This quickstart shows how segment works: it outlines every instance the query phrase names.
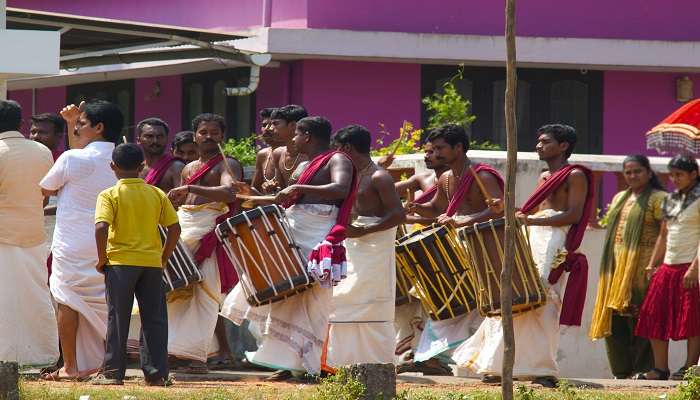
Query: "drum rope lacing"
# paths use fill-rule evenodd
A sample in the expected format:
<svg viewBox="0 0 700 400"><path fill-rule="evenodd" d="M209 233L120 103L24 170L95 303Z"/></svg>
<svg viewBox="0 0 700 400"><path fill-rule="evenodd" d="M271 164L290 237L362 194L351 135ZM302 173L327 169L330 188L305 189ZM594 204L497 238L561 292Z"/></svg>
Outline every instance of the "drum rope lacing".
<svg viewBox="0 0 700 400"><path fill-rule="evenodd" d="M167 262L168 266L172 268L175 273L184 280L185 284L182 286L187 286L192 283L201 281L203 277L200 272L187 249L178 241L175 250ZM174 290L173 279L168 268L163 268L163 278L172 291ZM162 238L167 237L167 233L163 227L159 225L159 232Z"/></svg>

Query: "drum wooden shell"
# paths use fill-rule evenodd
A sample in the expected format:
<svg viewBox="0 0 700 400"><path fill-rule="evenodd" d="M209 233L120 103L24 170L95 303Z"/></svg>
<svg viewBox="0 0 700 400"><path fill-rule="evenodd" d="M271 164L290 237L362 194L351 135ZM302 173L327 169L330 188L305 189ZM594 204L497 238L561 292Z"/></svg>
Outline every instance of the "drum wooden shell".
<svg viewBox="0 0 700 400"><path fill-rule="evenodd" d="M306 261L292 237L282 208L275 205L268 205L243 212L232 217L217 226L216 231L218 238L224 243L226 251L239 276L240 281L249 305L256 306L272 303L286 298L306 289L314 283L313 279L306 271Z"/></svg>
<svg viewBox="0 0 700 400"><path fill-rule="evenodd" d="M412 233L398 240L396 245L397 267L402 269L402 273L412 283L418 297L432 320L442 320L456 317L476 308L476 300L474 291L467 269L466 254L457 239L456 234L453 230L443 226L430 226Z"/></svg>
<svg viewBox="0 0 700 400"><path fill-rule="evenodd" d="M500 277L503 265L504 255L504 244L505 220L501 218L459 229L458 236L467 252L468 261L473 267L473 282L477 289L477 301L480 314L484 316L497 316L501 314L500 292L501 282ZM512 278L512 310L514 314L534 309L544 304L546 300L546 294L533 260L529 244L520 228L516 230L515 259Z"/></svg>

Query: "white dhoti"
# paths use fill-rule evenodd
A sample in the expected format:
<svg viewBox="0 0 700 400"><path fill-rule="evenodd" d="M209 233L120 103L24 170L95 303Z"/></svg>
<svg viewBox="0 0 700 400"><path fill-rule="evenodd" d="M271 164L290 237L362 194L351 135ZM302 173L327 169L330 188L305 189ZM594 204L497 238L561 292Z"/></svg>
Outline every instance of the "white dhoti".
<svg viewBox="0 0 700 400"><path fill-rule="evenodd" d="M203 281L193 286L193 291L191 297L176 299L168 302L168 353L179 358L206 362L209 355L213 351L212 342L217 321L221 297L221 287L216 255L212 256L203 261L199 267L203 277ZM199 246L201 238L216 227L216 218L227 211L225 205L218 203L211 203L197 206L181 206L177 213L182 230L180 238L193 254Z"/></svg>
<svg viewBox="0 0 700 400"><path fill-rule="evenodd" d="M399 364L413 360L418 344L426 323L426 315L417 299L413 298L411 302L395 307L395 316L394 320L395 334L395 352L394 363Z"/></svg>
<svg viewBox="0 0 700 400"><path fill-rule="evenodd" d="M263 335L258 350L249 356L250 362L272 368L316 374L320 371L321 354L327 331L328 318L332 310L332 290L321 288L317 285L284 300L262 307L249 307L241 287L237 285L227 297L222 308L221 315L239 325L246 319L258 325ZM317 204L298 204L287 209L286 213L290 226L292 236L304 256L308 256L314 247L325 238L336 221L338 209L334 206Z"/></svg>
<svg viewBox="0 0 700 400"><path fill-rule="evenodd" d="M47 278L46 257L48 253L46 245L42 243L41 245L28 248L0 244L0 257L3 267L3 278L1 282L0 300L0 361L15 361L22 367L44 367L54 365L58 359L58 338L56 317L49 289L46 283Z"/></svg>
<svg viewBox="0 0 700 400"><path fill-rule="evenodd" d="M94 372L101 367L104 360L108 310L106 301L104 275L100 274L95 268L97 261L96 248L93 241L90 247L86 244L80 245L76 241L75 245L58 248L54 245L53 250L52 274L50 278L50 284L51 292L56 302L64 305L77 312L79 316L76 340L76 357L78 372L83 373Z"/></svg>
<svg viewBox="0 0 700 400"><path fill-rule="evenodd" d="M545 305L535 310L515 315L513 321L515 340L515 360L513 376L521 378L548 376L558 376L559 372L557 357L560 333L559 324L562 291L565 279L561 279L554 285L550 285L547 280L551 269L562 261L568 227L530 226L530 242L534 261L547 294L547 301ZM458 365L467 367L480 374L500 375L502 370L503 352L503 334L501 318L486 318L474 335L455 350L453 357ZM536 215L549 217L559 212L552 210L543 210Z"/></svg>
<svg viewBox="0 0 700 400"><path fill-rule="evenodd" d="M418 345L415 352L414 361L421 362L440 356L445 362L450 362L453 350L471 336L476 330L482 320L477 311L474 311L452 318L440 321L428 319L421 334Z"/></svg>
<svg viewBox="0 0 700 400"><path fill-rule="evenodd" d="M346 239L345 244L347 255L347 277L333 288L333 305L335 310L330 317L330 326L326 364L332 367L363 363L394 363L394 343L395 331L394 324L396 273L396 263L394 242L396 237L396 228L373 233L359 238ZM360 216L353 224L363 225L375 222L380 218Z"/></svg>

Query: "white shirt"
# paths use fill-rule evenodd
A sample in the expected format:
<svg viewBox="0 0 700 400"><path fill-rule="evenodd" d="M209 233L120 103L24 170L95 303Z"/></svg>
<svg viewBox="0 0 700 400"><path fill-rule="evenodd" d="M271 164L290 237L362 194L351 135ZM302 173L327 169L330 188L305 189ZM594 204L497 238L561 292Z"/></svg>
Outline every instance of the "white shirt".
<svg viewBox="0 0 700 400"><path fill-rule="evenodd" d="M52 245L52 252L57 256L67 255L91 258L96 258L96 248L94 236L94 221L96 201L100 192L116 184L117 179L110 166L112 152L115 146L112 142L91 142L83 149L72 149L63 153L40 183L41 188L53 191L58 190L56 221Z"/></svg>
<svg viewBox="0 0 700 400"><path fill-rule="evenodd" d="M675 218L666 220L668 229L666 251L664 259L664 263L670 265L689 263L693 260L697 253L698 245L700 241L700 198L689 205Z"/></svg>

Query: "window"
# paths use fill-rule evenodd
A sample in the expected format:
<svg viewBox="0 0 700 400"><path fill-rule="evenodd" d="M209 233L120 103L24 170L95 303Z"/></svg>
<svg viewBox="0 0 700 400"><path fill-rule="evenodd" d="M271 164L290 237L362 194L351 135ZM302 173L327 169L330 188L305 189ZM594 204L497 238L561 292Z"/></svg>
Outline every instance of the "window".
<svg viewBox="0 0 700 400"><path fill-rule="evenodd" d="M564 123L572 125L577 131L578 136L577 153L602 153L602 73L597 71L560 70L521 68L518 71L518 83L516 104L518 137L518 147L520 151L533 151L536 139L534 135L537 128L547 123ZM504 108L505 69L493 67L465 67L463 84L457 83L456 87L463 96L471 101L471 113L477 117L471 127L471 136L478 141L488 140L500 144L504 149L506 142ZM456 73L456 66L433 66L425 65L422 72L422 96L430 95L447 79ZM423 126L427 122L428 114L423 107Z"/></svg>
<svg viewBox="0 0 700 400"><path fill-rule="evenodd" d="M183 127L190 130L193 118L200 113L207 112L218 114L224 117L227 127L226 138L239 138L248 136L254 132L254 94L249 96L228 96L224 93L226 87L244 86L248 84L249 68L235 68L230 69L183 75Z"/></svg>
<svg viewBox="0 0 700 400"><path fill-rule="evenodd" d="M120 81L101 82L69 86L67 89L67 104L74 104L78 105L81 101L86 101L95 99L104 100L117 104L124 116L124 127L121 134L131 141L133 141L132 137L134 128L134 80L122 80Z"/></svg>

